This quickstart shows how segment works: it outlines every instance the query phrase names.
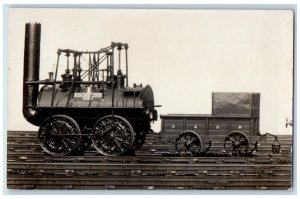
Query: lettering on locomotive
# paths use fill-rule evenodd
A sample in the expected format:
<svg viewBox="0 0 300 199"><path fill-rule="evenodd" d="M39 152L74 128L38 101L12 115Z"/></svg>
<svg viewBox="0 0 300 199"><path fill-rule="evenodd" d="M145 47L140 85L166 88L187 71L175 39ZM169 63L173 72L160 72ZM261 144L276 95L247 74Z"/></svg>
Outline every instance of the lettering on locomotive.
<svg viewBox="0 0 300 199"><path fill-rule="evenodd" d="M97 93L91 92L91 88L89 87L88 86L87 91L86 93L74 93L74 97L77 98L82 98L82 100L93 100L95 98L101 98L103 97L103 93L99 92L101 93Z"/></svg>

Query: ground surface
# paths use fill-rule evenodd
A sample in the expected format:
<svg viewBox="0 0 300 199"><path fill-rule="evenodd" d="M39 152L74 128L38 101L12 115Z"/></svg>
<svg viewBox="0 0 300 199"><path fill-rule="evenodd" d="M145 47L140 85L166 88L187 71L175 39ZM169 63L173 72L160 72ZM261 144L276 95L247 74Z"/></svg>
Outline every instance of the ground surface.
<svg viewBox="0 0 300 199"><path fill-rule="evenodd" d="M292 144L292 136L278 135L281 146L281 153L273 155L271 146L273 142L273 137L258 141L258 149L255 155L248 157L227 157L222 150L223 145L221 139L214 140L211 149L207 155L199 157L181 157L177 155L174 146L174 139L167 136L152 133L147 136L146 142L143 147L136 151L136 156L130 156L106 157L98 155L92 146L84 155L76 156L53 157L46 154L42 150L38 143L37 136L37 132L8 131L7 142L7 187L10 189L151 189L167 189L171 190L178 189L234 189L239 190L243 189L254 190L252 189L285 190L290 189L292 185L292 156L291 152Z"/></svg>

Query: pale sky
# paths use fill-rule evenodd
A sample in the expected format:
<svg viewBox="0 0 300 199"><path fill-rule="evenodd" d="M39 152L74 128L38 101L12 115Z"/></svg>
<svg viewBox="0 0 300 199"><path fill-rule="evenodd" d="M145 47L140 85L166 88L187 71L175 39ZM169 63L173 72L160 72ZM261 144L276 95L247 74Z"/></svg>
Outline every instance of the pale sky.
<svg viewBox="0 0 300 199"><path fill-rule="evenodd" d="M159 114L177 113L194 114L211 114L211 92L261 92L261 110L260 129L261 133L291 134L291 127L285 128L286 118L292 119L293 51L293 15L292 11L240 10L142 10L79 9L16 9L9 10L8 49L8 130L37 130L38 128L28 123L22 115L22 86L25 22L38 22L42 24L41 37L40 78L45 79L55 63L57 48L68 48L76 50L96 50L110 45L111 41L129 43L129 84L140 83L151 85L154 91L155 103L163 107L157 109ZM160 120L153 127L155 131L160 131Z"/></svg>

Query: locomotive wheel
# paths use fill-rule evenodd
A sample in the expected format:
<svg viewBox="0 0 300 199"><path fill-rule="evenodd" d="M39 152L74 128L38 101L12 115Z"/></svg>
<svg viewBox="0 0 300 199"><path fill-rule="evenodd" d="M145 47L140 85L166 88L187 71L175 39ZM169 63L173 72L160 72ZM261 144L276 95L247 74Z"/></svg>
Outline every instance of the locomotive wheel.
<svg viewBox="0 0 300 199"><path fill-rule="evenodd" d="M63 115L56 115L46 119L40 127L38 132L38 136L39 140L41 146L48 154L56 156L61 156L69 154L76 149L79 144L81 140L81 135L80 137L81 132L79 127L75 120L70 117Z"/></svg>
<svg viewBox="0 0 300 199"><path fill-rule="evenodd" d="M230 132L226 137L224 141L224 149L226 153L230 156L237 156L235 157L243 156L247 155L249 153L250 143L248 138L246 134L243 133L238 131L233 131L235 132Z"/></svg>
<svg viewBox="0 0 300 199"><path fill-rule="evenodd" d="M108 156L115 156L123 154L129 150L132 146L134 139L134 132L132 127L130 123L124 118L120 116L115 115L106 116L102 118L97 121L93 128L93 133L92 140L93 144L97 151L103 155Z"/></svg>
<svg viewBox="0 0 300 199"><path fill-rule="evenodd" d="M202 140L200 136L196 133L193 131L184 131L178 135L175 141L175 148L177 151L181 156L185 156L188 155L193 156L200 153L201 152Z"/></svg>

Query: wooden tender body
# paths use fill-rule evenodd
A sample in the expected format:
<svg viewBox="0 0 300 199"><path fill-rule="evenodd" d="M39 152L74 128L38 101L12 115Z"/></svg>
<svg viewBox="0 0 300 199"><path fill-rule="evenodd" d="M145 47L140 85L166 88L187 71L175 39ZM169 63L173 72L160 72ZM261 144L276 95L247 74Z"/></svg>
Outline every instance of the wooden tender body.
<svg viewBox="0 0 300 199"><path fill-rule="evenodd" d="M261 135L259 130L260 94L258 93L212 93L212 114L175 114L161 115L161 134L170 138L170 140L175 140L175 147L179 154L184 155L189 154L194 155L206 153L209 149L213 139L223 137L224 141L224 151L231 156L236 156L252 154L256 150L257 142L255 142L254 147L251 149L249 137L259 136ZM275 137L274 147L274 152L279 152L280 146ZM202 143L206 137L212 138L205 148Z"/></svg>

